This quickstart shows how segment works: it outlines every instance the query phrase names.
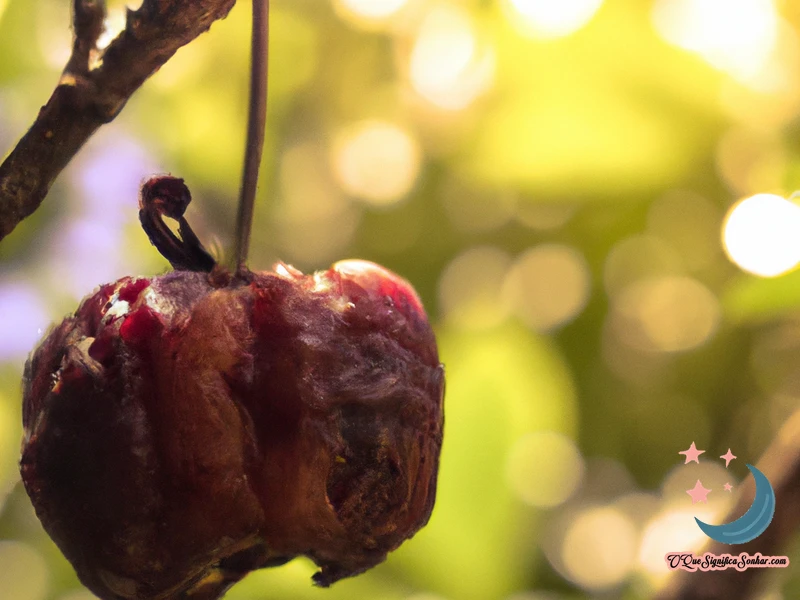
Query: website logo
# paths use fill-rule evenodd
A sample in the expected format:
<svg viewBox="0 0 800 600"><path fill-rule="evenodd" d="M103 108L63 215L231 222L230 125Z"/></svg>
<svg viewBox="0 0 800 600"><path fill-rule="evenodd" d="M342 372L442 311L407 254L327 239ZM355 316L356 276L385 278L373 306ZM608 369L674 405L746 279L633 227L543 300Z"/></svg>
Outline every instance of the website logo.
<svg viewBox="0 0 800 600"><path fill-rule="evenodd" d="M753 502L746 512L739 518L729 523L720 525L711 525L700 520L695 517L695 520L702 531L710 538L718 542L728 544L744 544L760 536L769 526L774 516L776 505L776 498L772 485L764 474L754 466L746 464L752 474L756 483L756 492Z"/></svg>
<svg viewBox="0 0 800 600"><path fill-rule="evenodd" d="M755 466L746 464L755 481L755 496L750 506L742 516L728 523L713 525L694 517L698 527L711 539L717 542L730 545L744 544L757 538L766 531L773 519L776 507L776 498L774 490L768 478ZM731 568L741 571L751 568L779 568L788 566L790 560L785 556L763 556L759 553L752 555L745 552L738 555L706 553L702 555L696 555L690 552L670 552L664 557L670 570L680 569L691 571L723 570ZM694 487L686 492L692 499L692 504L699 502L708 502L707 497L713 490L704 487L699 478ZM692 462L699 463L699 457L706 452L698 449L693 441L688 449L678 453L685 456L685 464ZM725 462L726 469L736 457L729 448L726 454L720 456ZM733 486L728 482L722 488L731 493Z"/></svg>

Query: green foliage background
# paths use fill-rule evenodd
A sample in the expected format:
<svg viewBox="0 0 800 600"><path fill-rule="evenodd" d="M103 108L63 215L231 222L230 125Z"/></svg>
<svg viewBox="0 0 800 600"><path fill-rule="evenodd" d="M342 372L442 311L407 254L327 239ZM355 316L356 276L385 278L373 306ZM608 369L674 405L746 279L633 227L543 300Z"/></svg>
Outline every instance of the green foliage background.
<svg viewBox="0 0 800 600"><path fill-rule="evenodd" d="M301 558L281 568L253 574L229 593L231 600L280 598L473 599L647 598L662 580L642 567L639 558L647 524L672 502L667 483L683 463L678 453L694 440L712 462L730 446L741 459L730 467L740 479L800 402L799 274L764 280L741 272L724 255L720 238L724 214L740 197L764 191L787 195L800 186L800 61L796 47L781 52L786 85L764 91L748 86L659 36L651 17L654 3L644 0L607 0L589 24L568 36L546 40L523 36L500 0L466 0L445 5L470 20L478 44L491 55L491 78L461 109L438 108L415 87L409 66L420 24L439 0L413 0L396 18L366 26L326 0L273 0L268 135L259 191L251 267L266 270L278 258L310 271L350 256L374 260L406 276L419 291L435 325L447 374L446 429L437 506L429 525L373 571L323 591L310 586L313 565ZM136 184L155 171L183 176L196 198L189 215L199 234L220 248L230 245L244 136L249 40L247 3L240 2L227 19L181 52L135 95L118 119L90 141L57 182L42 208L0 245L0 286L25 285L52 321L70 312L93 285L127 274L158 274L168 267L137 227ZM0 598L12 600L91 599L39 525L19 482L20 380L26 352L15 350L0 365ZM53 0L0 0L0 150L9 151L52 91L70 46L69 2ZM621 288L661 277L687 278L707 291L719 318L691 347L672 350L632 344L617 299ZM342 184L337 165L338 139L368 120L391 123L416 144L421 162L405 193L385 203L368 202ZM550 244L573 253L588 279L586 301L560 322L540 328L508 301L509 275L525 252ZM577 515L588 506L619 508L635 532L635 554L624 573L608 586L592 586L551 557ZM582 479L571 495L552 507L530 505L517 489L563 476L547 472L548 455L516 471L509 461L522 437L541 431L562 433L580 452ZM800 572L794 567L766 574L764 599L800 596ZM111 236L107 246L83 245L86 236L58 237L79 221ZM788 1L778 5L786 38L798 45L799 11ZM663 311L696 318L692 297L680 297ZM11 339L17 314L0 314L0 337ZM74 290L74 272L95 283ZM551 290L548 278L530 281L521 284ZM587 538L588 559L604 544ZM598 552L596 569L602 572L609 555ZM691 338L694 325L676 321ZM800 562L796 539L789 556ZM627 497L639 508L622 511Z"/></svg>

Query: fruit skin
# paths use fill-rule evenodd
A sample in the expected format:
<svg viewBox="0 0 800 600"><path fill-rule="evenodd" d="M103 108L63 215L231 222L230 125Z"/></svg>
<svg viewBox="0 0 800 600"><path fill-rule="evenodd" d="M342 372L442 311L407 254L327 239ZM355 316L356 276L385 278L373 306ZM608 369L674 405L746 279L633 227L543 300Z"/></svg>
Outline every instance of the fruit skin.
<svg viewBox="0 0 800 600"><path fill-rule="evenodd" d="M432 331L413 287L393 273L366 261L345 261L309 276L280 263L273 272L247 272L233 277L218 267L210 273L178 271L149 279L128 277L101 287L44 339L27 363L24 376L22 478L41 522L89 589L102 598L217 598L250 570L280 564L300 554L309 557L321 568L314 581L324 586L372 567L427 523L433 507L442 437L444 377Z"/></svg>

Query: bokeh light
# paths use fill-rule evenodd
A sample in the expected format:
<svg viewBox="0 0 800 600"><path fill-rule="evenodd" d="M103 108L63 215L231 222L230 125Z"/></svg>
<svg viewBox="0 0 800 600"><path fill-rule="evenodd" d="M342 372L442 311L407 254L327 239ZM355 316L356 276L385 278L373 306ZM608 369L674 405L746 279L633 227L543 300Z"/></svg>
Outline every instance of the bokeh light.
<svg viewBox="0 0 800 600"><path fill-rule="evenodd" d="M57 68L64 65L65 61L69 58L71 49L71 42L69 34L65 31L60 21L64 14L54 10L37 11L36 16L37 23L36 34L37 48L45 61L51 68Z"/></svg>
<svg viewBox="0 0 800 600"><path fill-rule="evenodd" d="M359 212L339 189L328 167L327 156L322 144L314 142L300 142L288 148L281 157L279 173L280 196L273 216L278 225L275 237L283 258L306 270L333 261L350 241L358 224Z"/></svg>
<svg viewBox="0 0 800 600"><path fill-rule="evenodd" d="M641 280L626 287L614 301L612 323L618 335L630 345L641 350L667 352L677 352L690 350L704 343L715 333L720 321L720 309L718 300L708 288L694 278L673 276Z"/></svg>
<svg viewBox="0 0 800 600"><path fill-rule="evenodd" d="M415 91L436 107L449 110L457 110L465 108L488 89L492 82L494 71L494 54L488 46L478 38L474 23L467 11L454 5L441 4L433 8L424 19L414 44L409 65L411 82Z"/></svg>
<svg viewBox="0 0 800 600"><path fill-rule="evenodd" d="M573 441L562 434L551 431L528 433L517 441L510 452L506 467L506 474L509 484L521 499L532 506L540 508L550 508L563 503L574 493L581 481L584 473L584 463L580 452Z"/></svg>
<svg viewBox="0 0 800 600"><path fill-rule="evenodd" d="M590 294L591 279L588 267L583 257L574 248L555 244L544 244L525 251L513 264L504 283L504 294L513 311L528 325L536 330L545 331L562 325L576 317L586 305Z"/></svg>
<svg viewBox="0 0 800 600"><path fill-rule="evenodd" d="M736 486L738 482L733 474L720 463L701 460L700 464L678 465L668 474L662 485L663 508L649 520L643 531L638 557L640 566L651 582L657 585L666 578L669 572L663 558L668 552L683 551L697 551L709 540L696 524L695 517L709 523L718 523L733 506L736 496L723 490L723 486L727 481ZM686 491L693 488L698 478L705 487L711 489L706 502L693 503Z"/></svg>
<svg viewBox="0 0 800 600"><path fill-rule="evenodd" d="M516 215L516 219L528 228L539 231L544 231L557 229L565 225L572 218L576 211L576 206L568 204L547 204L532 202L521 202L517 204Z"/></svg>
<svg viewBox="0 0 800 600"><path fill-rule="evenodd" d="M603 0L561 0L557 2L546 0L505 0L507 5L510 9L509 16L513 24L519 27L524 34L539 38L555 38L565 36L575 32L587 24L602 5Z"/></svg>
<svg viewBox="0 0 800 600"><path fill-rule="evenodd" d="M709 540L695 522L695 517L710 523L718 515L703 503L679 508L675 507L663 510L648 523L643 531L638 554L638 562L640 567L654 584L663 581L669 573L664 557L668 552L683 551L696 551ZM692 501L686 496L687 503Z"/></svg>
<svg viewBox="0 0 800 600"><path fill-rule="evenodd" d="M797 266L800 261L800 238L797 234L800 229L800 206L774 194L758 194L743 200L732 206L727 215L723 227L723 239L725 250L732 261L745 271L765 277L774 277L785 273Z"/></svg>
<svg viewBox="0 0 800 600"><path fill-rule="evenodd" d="M369 204L384 206L398 201L407 194L415 182L419 172L422 158L419 145L408 131L391 123L373 120L360 123L347 130L334 145L332 158L337 179L344 190L353 196Z"/></svg>
<svg viewBox="0 0 800 600"><path fill-rule="evenodd" d="M650 234L637 234L628 237L616 243L608 253L605 259L603 274L604 287L608 295L613 297L619 294L629 285L646 278L667 275L677 275L682 273L682 262L678 251L662 238Z"/></svg>
<svg viewBox="0 0 800 600"><path fill-rule="evenodd" d="M789 167L787 154L784 142L773 128L755 128L747 125L730 129L720 138L715 156L717 169L734 194L743 197L752 195L765 190L781 189Z"/></svg>
<svg viewBox="0 0 800 600"><path fill-rule="evenodd" d="M409 0L335 0L334 5L338 11L349 13L368 20L382 20L392 16L405 6Z"/></svg>
<svg viewBox="0 0 800 600"><path fill-rule="evenodd" d="M637 555L638 543L638 533L632 521L623 512L611 507L593 507L581 512L571 523L563 541L562 554L563 565L568 577L582 587L592 590L601 590L618 585L623 581L632 568Z"/></svg>
<svg viewBox="0 0 800 600"><path fill-rule="evenodd" d="M733 2L726 0L658 0L654 6L653 19L657 30L669 41L683 48L697 53L712 65L745 82L750 81L757 77L766 66L775 47L778 33L778 15L772 0L737 0Z"/></svg>
<svg viewBox="0 0 800 600"><path fill-rule="evenodd" d="M509 255L494 247L477 247L467 250L453 259L443 272L439 281L439 299L442 312L447 320L461 328L478 329L491 327L500 323L508 315L508 307L502 297L502 285L511 262Z"/></svg>

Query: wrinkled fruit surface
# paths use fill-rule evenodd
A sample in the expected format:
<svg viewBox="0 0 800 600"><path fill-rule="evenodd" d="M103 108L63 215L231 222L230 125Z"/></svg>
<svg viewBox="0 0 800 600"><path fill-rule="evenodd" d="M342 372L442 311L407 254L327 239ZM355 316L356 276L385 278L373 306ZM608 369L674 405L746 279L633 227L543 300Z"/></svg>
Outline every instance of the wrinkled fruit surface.
<svg viewBox="0 0 800 600"><path fill-rule="evenodd" d="M346 261L308 277L281 263L272 271L235 278L219 273L178 271L152 278L125 278L102 287L48 335L27 363L24 383L22 476L39 518L87 587L102 598L216 598L251 569L277 565L304 554L321 567L314 580L322 586L373 567L426 523L433 507L442 434L444 377L433 334L419 300L410 284L379 266L362 261Z"/></svg>

